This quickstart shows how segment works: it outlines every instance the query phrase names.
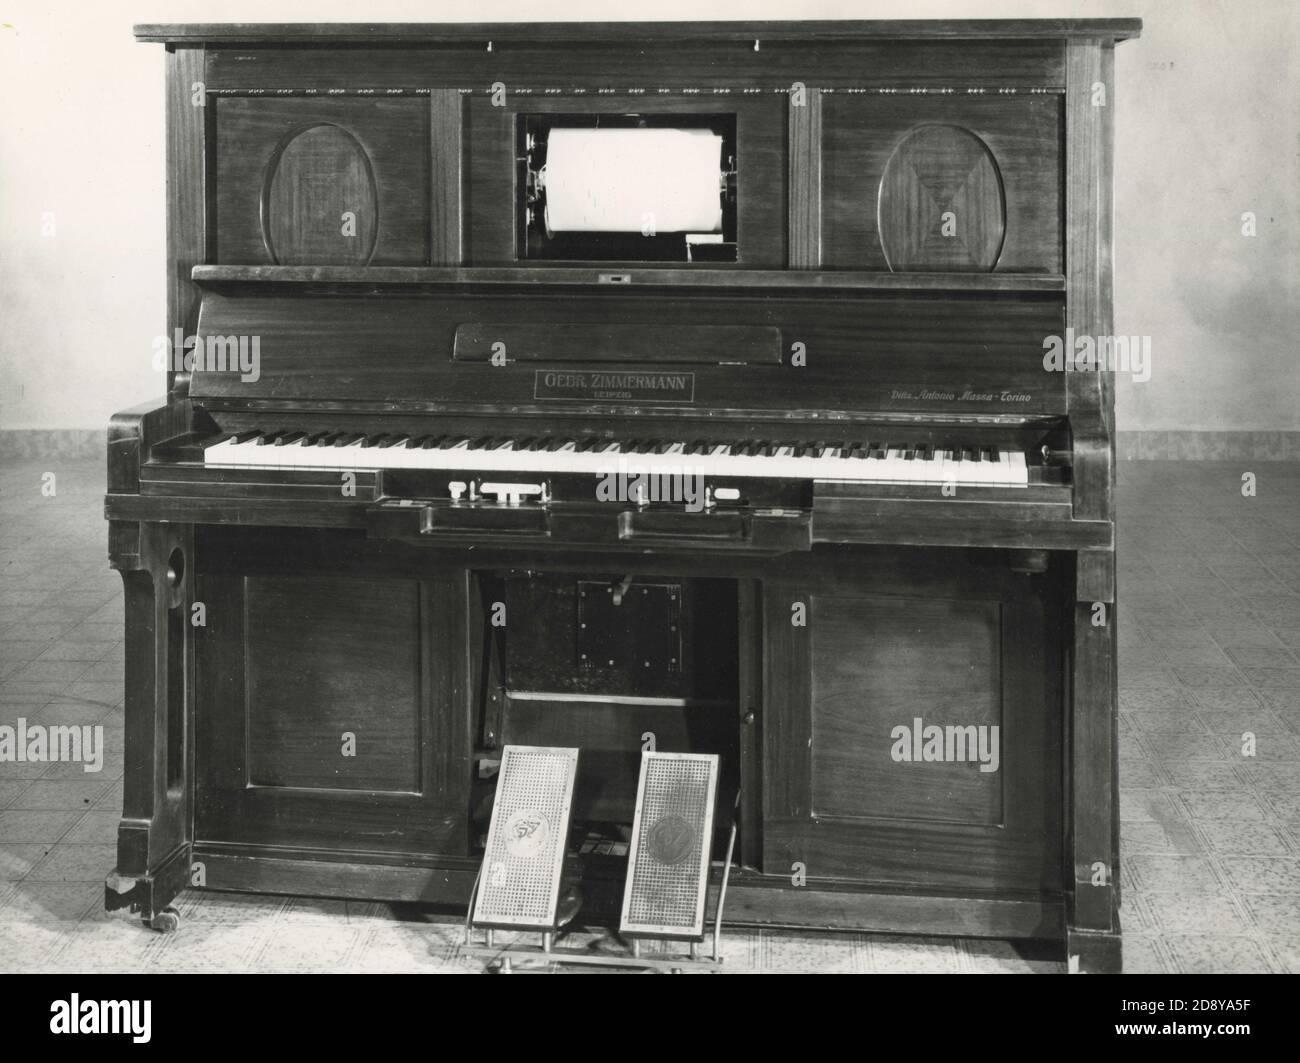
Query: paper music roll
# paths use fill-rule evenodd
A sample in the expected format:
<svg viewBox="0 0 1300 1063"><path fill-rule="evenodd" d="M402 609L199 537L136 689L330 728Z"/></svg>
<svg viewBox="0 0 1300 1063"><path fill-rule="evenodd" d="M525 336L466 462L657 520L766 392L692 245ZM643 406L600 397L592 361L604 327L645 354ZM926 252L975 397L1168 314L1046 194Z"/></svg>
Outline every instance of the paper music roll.
<svg viewBox="0 0 1300 1063"><path fill-rule="evenodd" d="M554 129L549 132L543 182L546 192L545 220L548 233L567 232L712 233L722 231L720 184L722 137L703 129Z"/></svg>

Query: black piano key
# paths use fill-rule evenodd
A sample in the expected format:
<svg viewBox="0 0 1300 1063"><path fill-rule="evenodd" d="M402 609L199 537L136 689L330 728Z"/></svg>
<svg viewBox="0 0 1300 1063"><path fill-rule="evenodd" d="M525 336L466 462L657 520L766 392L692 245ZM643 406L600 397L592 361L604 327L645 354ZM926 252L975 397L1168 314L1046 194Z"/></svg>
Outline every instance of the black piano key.
<svg viewBox="0 0 1300 1063"><path fill-rule="evenodd" d="M406 449L411 450L415 450L424 449L424 444L430 437L422 435L416 437L412 437L406 440L405 445Z"/></svg>
<svg viewBox="0 0 1300 1063"><path fill-rule="evenodd" d="M261 432L254 430L236 434L233 438L234 444L243 444L260 437Z"/></svg>
<svg viewBox="0 0 1300 1063"><path fill-rule="evenodd" d="M685 453L692 455L696 455L705 453L707 449L707 443L702 440L694 440L686 448Z"/></svg>
<svg viewBox="0 0 1300 1063"><path fill-rule="evenodd" d="M397 435L389 435L383 441L378 444L378 448L385 449L400 445L404 445L408 437Z"/></svg>
<svg viewBox="0 0 1300 1063"><path fill-rule="evenodd" d="M655 452L659 454L664 454L675 445L675 441L660 441L655 448Z"/></svg>
<svg viewBox="0 0 1300 1063"><path fill-rule="evenodd" d="M426 450L435 448L439 446L442 440L447 437L441 435L435 436L431 435L424 438L421 448Z"/></svg>
<svg viewBox="0 0 1300 1063"><path fill-rule="evenodd" d="M362 441L362 448L365 449L378 447L388 438L387 434L377 434L379 435L365 437Z"/></svg>
<svg viewBox="0 0 1300 1063"><path fill-rule="evenodd" d="M362 433L342 433L335 440L333 445L337 447L342 447L351 445L365 438Z"/></svg>
<svg viewBox="0 0 1300 1063"><path fill-rule="evenodd" d="M546 452L556 452L572 440L562 437L553 437L547 441L543 449Z"/></svg>
<svg viewBox="0 0 1300 1063"><path fill-rule="evenodd" d="M484 436L473 438L469 443L468 450L479 450L488 448L492 441L492 437Z"/></svg>
<svg viewBox="0 0 1300 1063"><path fill-rule="evenodd" d="M449 435L443 438L438 445L439 449L450 449L454 448L460 444L468 441L466 436Z"/></svg>
<svg viewBox="0 0 1300 1063"><path fill-rule="evenodd" d="M278 431L271 431L260 434L256 441L256 445L261 446L273 445L282 432Z"/></svg>
<svg viewBox="0 0 1300 1063"><path fill-rule="evenodd" d="M529 436L516 441L514 451L530 451L536 449L537 445L539 441L539 437L533 436Z"/></svg>
<svg viewBox="0 0 1300 1063"><path fill-rule="evenodd" d="M588 438L577 441L575 448L575 452L580 453L588 453L595 449L602 441Z"/></svg>
<svg viewBox="0 0 1300 1063"><path fill-rule="evenodd" d="M994 446L989 448L990 460L997 462L1001 462L1002 458L1000 448Z"/></svg>
<svg viewBox="0 0 1300 1063"><path fill-rule="evenodd" d="M638 441L633 452L637 454L647 454L651 452L655 449L656 443L654 440L643 440Z"/></svg>

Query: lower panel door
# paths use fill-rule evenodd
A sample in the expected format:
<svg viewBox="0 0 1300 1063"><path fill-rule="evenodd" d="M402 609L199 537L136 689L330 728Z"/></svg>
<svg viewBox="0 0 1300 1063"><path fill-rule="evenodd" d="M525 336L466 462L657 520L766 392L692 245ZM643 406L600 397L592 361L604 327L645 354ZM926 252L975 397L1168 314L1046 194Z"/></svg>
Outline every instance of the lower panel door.
<svg viewBox="0 0 1300 1063"><path fill-rule="evenodd" d="M966 565L956 553L910 565L865 565L861 577L768 582L764 589L764 870L768 874L944 890L1052 890L1061 886L1061 666L1052 574L1025 575L997 565Z"/></svg>
<svg viewBox="0 0 1300 1063"><path fill-rule="evenodd" d="M319 575L245 576L222 573L201 576L200 594L207 614L197 640L196 836L201 840L355 855L466 854L469 758L465 688L467 575L459 572L429 580Z"/></svg>

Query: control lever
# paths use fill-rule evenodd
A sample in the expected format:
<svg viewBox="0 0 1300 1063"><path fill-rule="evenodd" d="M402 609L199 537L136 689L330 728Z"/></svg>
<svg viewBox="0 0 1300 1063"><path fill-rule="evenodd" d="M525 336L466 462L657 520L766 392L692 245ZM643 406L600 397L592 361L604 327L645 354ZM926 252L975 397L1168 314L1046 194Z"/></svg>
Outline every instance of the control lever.
<svg viewBox="0 0 1300 1063"><path fill-rule="evenodd" d="M484 482L479 485L479 493L486 497L495 497L498 504L517 506L522 500L533 499L542 503L549 501L548 483Z"/></svg>

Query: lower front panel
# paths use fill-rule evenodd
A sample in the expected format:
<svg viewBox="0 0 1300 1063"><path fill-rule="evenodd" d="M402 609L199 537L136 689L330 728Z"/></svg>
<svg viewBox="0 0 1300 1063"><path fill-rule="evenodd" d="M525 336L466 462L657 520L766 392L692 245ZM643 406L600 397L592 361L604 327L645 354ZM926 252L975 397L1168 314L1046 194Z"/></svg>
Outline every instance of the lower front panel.
<svg viewBox="0 0 1300 1063"><path fill-rule="evenodd" d="M207 622L196 635L196 837L207 840L355 854L466 853L469 761L465 750L464 671L456 668L455 644L466 640L463 624L453 630L450 619L465 612L465 573L425 579L302 574L280 576L201 572L198 590Z"/></svg>
<svg viewBox="0 0 1300 1063"><path fill-rule="evenodd" d="M582 880L593 915L622 889L641 750L718 754L720 785L715 857L720 860L734 807L740 810L734 918L747 922L964 933L1051 934L1061 915L1063 594L1069 558L1024 570L1015 551L834 547L769 559L475 550L369 540L356 532L207 527L196 532L196 589L203 619L195 638L196 720L195 849L211 887L464 903L482 852L503 744L580 747L569 874ZM969 899L961 919L937 914Z"/></svg>
<svg viewBox="0 0 1300 1063"><path fill-rule="evenodd" d="M780 874L901 886L922 885L957 889L1054 890L1062 888L1062 635L1053 574L1020 572L1006 565L982 564L959 552L927 552L889 568L877 567L879 555L867 555L855 577L830 581L819 575L766 582L764 871Z"/></svg>

